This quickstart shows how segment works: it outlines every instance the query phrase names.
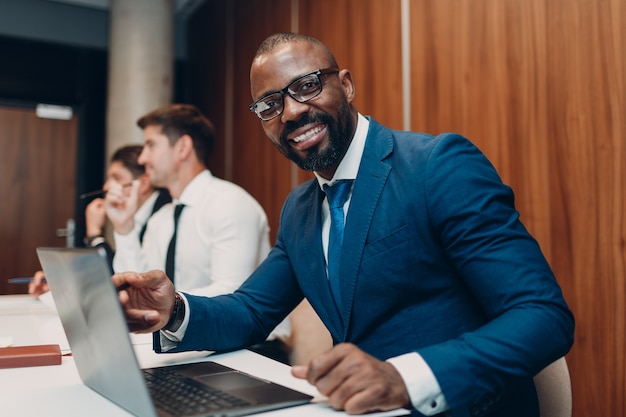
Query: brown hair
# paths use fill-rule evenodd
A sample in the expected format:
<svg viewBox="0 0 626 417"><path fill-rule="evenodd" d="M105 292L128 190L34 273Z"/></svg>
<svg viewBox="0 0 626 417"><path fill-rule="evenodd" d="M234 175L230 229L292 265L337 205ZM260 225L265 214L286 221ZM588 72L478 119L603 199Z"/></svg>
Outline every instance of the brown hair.
<svg viewBox="0 0 626 417"><path fill-rule="evenodd" d="M111 158L111 162L119 162L127 169L131 172L133 178L137 178L141 175L145 173L145 167L137 162L140 154L141 154L143 147L139 145L128 145L120 148L115 151Z"/></svg>
<svg viewBox="0 0 626 417"><path fill-rule="evenodd" d="M172 146L182 135L189 135L192 139L195 152L199 161L208 167L209 156L213 148L215 137L215 132L214 127L210 120L203 115L195 106L187 104L174 104L172 105L159 108L152 111L138 119L137 124L140 128L144 129L148 126L160 126L164 135L167 136Z"/></svg>

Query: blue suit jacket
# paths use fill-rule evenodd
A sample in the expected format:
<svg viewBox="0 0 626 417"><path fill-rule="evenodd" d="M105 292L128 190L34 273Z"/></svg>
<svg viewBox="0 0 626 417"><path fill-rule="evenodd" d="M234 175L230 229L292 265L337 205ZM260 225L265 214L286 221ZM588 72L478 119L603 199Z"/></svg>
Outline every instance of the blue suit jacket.
<svg viewBox="0 0 626 417"><path fill-rule="evenodd" d="M331 333L335 343L349 341L381 360L416 350L431 367L451 408L451 415L529 416L538 415L532 376L553 361L567 353L573 341L574 321L550 268L535 241L520 222L511 189L502 183L493 166L476 147L459 135L445 134L437 136L389 130L371 119L365 147L347 215L340 270L342 303L339 311L334 304L327 281L321 241L321 203L324 196L315 179L300 186L289 195L283 207L276 245L262 264L236 293L210 299L188 296L191 314L186 335L176 350L211 349L231 349L262 341L275 325L306 296Z"/></svg>

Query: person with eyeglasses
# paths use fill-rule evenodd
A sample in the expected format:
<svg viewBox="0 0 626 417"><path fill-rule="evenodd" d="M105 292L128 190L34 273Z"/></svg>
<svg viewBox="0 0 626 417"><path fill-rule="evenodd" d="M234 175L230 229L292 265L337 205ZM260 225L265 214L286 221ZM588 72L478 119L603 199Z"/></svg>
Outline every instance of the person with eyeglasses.
<svg viewBox="0 0 626 417"><path fill-rule="evenodd" d="M117 149L111 157L109 167L106 174L106 179L101 192L90 192L85 195L100 195L88 203L85 209L85 230L86 234L83 242L85 247L92 248L101 248L105 250L109 266L113 272L113 260L115 252L105 237L105 229L107 217L102 196L112 187L124 187L136 182L137 188L137 210L133 215L134 221L139 225L140 231L137 236L140 246L143 241L143 237L148 219L164 205L172 201L167 189L153 187L145 173L144 167L137 162L142 150L142 145L126 145ZM44 271L36 271L28 288L29 293L37 298L42 298L45 302L52 303L51 296L45 276Z"/></svg>
<svg viewBox="0 0 626 417"><path fill-rule="evenodd" d="M266 256L270 248L268 219L262 207L248 192L236 184L214 176L209 169L209 157L216 139L213 123L194 105L177 103L157 108L141 116L136 125L144 132L144 145L138 159L151 183L168 190L174 200L150 218L146 225L143 244L139 244L138 236L141 232L141 224L136 223L134 214L137 210L137 187L108 189L104 203L106 212L113 226L116 249L113 265L114 271L146 271L154 269L165 270L177 289L196 295L213 296L233 292L259 264ZM266 342L259 343L255 348L268 356L288 363L290 323L287 318L274 329Z"/></svg>
<svg viewBox="0 0 626 417"><path fill-rule="evenodd" d="M264 40L256 53L249 73L253 103L250 108L258 117L267 136L283 154L316 177L293 190L284 203L276 243L267 258L234 294L218 298L202 298L176 292L161 272L114 275L114 285L131 284L118 295L131 329L140 332L160 330L161 349L173 352L198 349L233 349L257 342L305 296L332 334L334 346L305 365L292 367L292 374L315 385L332 407L355 414L406 407L415 415L514 417L534 417L540 414L532 376L569 351L573 342L574 318L539 246L520 221L511 188L503 184L494 167L475 145L457 133L438 135L392 130L359 113L354 105L355 85L351 71L341 69L324 43L301 34L279 33Z"/></svg>

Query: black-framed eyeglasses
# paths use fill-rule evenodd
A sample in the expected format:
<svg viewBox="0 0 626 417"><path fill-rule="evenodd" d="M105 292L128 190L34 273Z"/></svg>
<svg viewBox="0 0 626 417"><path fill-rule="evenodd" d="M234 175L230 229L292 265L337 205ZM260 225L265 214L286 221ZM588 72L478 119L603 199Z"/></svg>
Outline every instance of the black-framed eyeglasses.
<svg viewBox="0 0 626 417"><path fill-rule="evenodd" d="M250 111L254 112L261 120L266 121L270 120L282 114L284 107L284 95L287 94L295 100L302 103L312 99L320 94L322 90L321 76L339 72L338 68L327 68L325 69L320 69L302 76L292 82L282 90L268 94L262 97L249 106Z"/></svg>

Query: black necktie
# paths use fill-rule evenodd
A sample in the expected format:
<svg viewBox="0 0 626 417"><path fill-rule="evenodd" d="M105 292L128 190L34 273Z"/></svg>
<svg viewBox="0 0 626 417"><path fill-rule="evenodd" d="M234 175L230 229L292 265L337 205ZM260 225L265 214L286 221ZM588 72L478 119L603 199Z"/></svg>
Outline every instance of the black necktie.
<svg viewBox="0 0 626 417"><path fill-rule="evenodd" d="M147 219L146 221L143 225L140 231L139 236L139 240L141 246L143 243L143 238L145 234L147 226Z"/></svg>
<svg viewBox="0 0 626 417"><path fill-rule="evenodd" d="M327 256L328 262L328 278L333 296L338 307L341 307L340 289L339 268L341 257L341 250L343 238L344 226L344 212L343 207L349 194L353 180L341 180L334 183L332 186L324 185L324 191L326 194L329 205L331 221Z"/></svg>
<svg viewBox="0 0 626 417"><path fill-rule="evenodd" d="M165 270L166 274L172 282L174 282L175 270L175 259L176 245L177 235L178 221L181 213L184 207L184 204L176 204L174 211L174 230L168 248L167 253Z"/></svg>

